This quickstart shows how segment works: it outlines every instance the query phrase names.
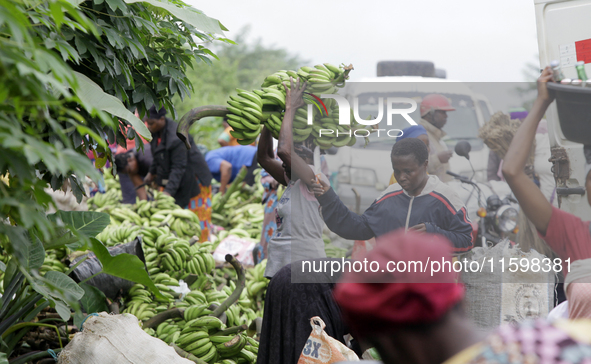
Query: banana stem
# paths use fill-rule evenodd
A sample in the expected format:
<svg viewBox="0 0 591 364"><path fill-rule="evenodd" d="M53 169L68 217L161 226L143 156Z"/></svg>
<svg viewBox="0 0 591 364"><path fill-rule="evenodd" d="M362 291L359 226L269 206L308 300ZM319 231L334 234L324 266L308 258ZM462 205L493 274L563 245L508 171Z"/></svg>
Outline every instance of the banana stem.
<svg viewBox="0 0 591 364"><path fill-rule="evenodd" d="M231 327L224 330L219 331L214 334L217 336L224 336L228 335L235 334L245 331L249 328L248 327L245 323L243 325Z"/></svg>
<svg viewBox="0 0 591 364"><path fill-rule="evenodd" d="M174 308L169 310L162 312L154 316L148 320L143 324L143 328L156 328L163 322L169 319L176 318L183 318L185 309L183 308Z"/></svg>
<svg viewBox="0 0 591 364"><path fill-rule="evenodd" d="M339 75L339 77L334 80L333 83L336 84L344 82L349 77L348 75L353 68L352 64L351 64L348 66L344 67L344 72Z"/></svg>
<svg viewBox="0 0 591 364"><path fill-rule="evenodd" d="M204 361L194 355L190 353L185 351L176 345L177 344L172 343L171 346L173 347L177 354L183 358L190 360L198 364L206 364L208 363Z"/></svg>
<svg viewBox="0 0 591 364"><path fill-rule="evenodd" d="M187 149L190 149L191 147L189 140L189 130L192 125L197 121L204 117L215 116L222 117L229 113L229 112L225 106L213 105L207 105L192 109L182 117L179 123L177 130L177 136L184 142Z"/></svg>
<svg viewBox="0 0 591 364"><path fill-rule="evenodd" d="M230 306L240 298L241 293L245 286L245 273L243 268L241 264L234 256L228 254L225 256L225 260L232 265L235 270L237 274L237 279L236 288L228 298L218 307L209 315L211 316L218 317L222 315L228 308Z"/></svg>

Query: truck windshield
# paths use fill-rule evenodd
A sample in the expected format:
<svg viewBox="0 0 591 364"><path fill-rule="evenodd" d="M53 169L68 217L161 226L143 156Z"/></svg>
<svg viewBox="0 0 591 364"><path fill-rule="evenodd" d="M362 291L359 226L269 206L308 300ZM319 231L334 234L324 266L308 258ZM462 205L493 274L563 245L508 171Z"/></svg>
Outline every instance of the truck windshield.
<svg viewBox="0 0 591 364"><path fill-rule="evenodd" d="M469 141L473 150L479 150L483 148L483 142L478 136L479 126L474 103L469 95L455 94L442 94L450 100L451 104L456 110L447 113L448 117L447 122L443 129L448 134L443 139L448 146L453 149L458 141L463 140ZM408 115L415 121L420 121L420 101L428 93L412 92L388 92L386 93L363 93L358 95L359 105L359 116L363 119L375 119L378 113L378 101L381 96L385 104L388 97L392 97L411 98L417 101L418 107L414 112ZM369 137L369 142L366 147L365 138L357 138L357 142L354 147L360 148L379 149L390 150L392 146L395 142L396 138L387 136L383 130L379 135L374 132ZM378 125L380 129L404 129L410 126L408 122L400 115L393 115L392 120L392 125L388 126L386 122L386 107L383 106L384 114L382 120ZM409 108L409 104L393 104L393 108L398 108L402 109ZM391 133L393 136L397 133Z"/></svg>

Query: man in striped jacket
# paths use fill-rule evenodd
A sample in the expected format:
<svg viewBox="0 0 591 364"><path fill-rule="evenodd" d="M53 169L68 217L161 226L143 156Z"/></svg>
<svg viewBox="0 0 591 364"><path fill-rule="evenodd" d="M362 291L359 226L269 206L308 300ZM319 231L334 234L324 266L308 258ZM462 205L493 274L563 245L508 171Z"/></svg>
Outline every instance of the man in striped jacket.
<svg viewBox="0 0 591 364"><path fill-rule="evenodd" d="M427 174L429 152L421 140L414 138L407 138L396 143L392 148L391 159L396 183L388 187L361 216L349 210L341 201L327 183L314 184L314 192L321 206L323 218L330 230L345 239L358 240L365 240L383 235L389 232L400 228L422 232L434 233L443 235L453 243L455 255L465 253L473 248L472 229L465 206L457 194L436 176Z"/></svg>

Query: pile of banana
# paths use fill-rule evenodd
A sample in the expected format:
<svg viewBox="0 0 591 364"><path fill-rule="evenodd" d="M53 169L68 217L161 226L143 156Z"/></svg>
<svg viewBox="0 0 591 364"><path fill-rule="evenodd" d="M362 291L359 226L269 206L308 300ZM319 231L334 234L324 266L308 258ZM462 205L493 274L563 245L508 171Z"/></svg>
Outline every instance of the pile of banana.
<svg viewBox="0 0 591 364"><path fill-rule="evenodd" d="M290 87L290 78L308 82L306 93L317 95L335 93L344 85L352 66L335 66L328 63L307 67L303 67L296 71L290 71L282 70L266 77L260 89L250 91L237 89L237 96L230 96L228 102L228 124L235 130L230 133L242 144L247 145L255 141L264 124L278 140L286 104L286 95L283 83ZM319 106L312 95L303 98L307 104L314 103L313 112L313 125L308 125L308 109L307 105L298 109L293 122L293 137L295 142L302 142L311 137L315 144L325 149L355 144L356 139L350 125L338 125L339 115L337 102L332 99L323 99L326 109ZM320 136L320 129L331 130L323 132Z"/></svg>
<svg viewBox="0 0 591 364"><path fill-rule="evenodd" d="M110 169L107 169L103 175L106 189L106 193L97 193L92 197L90 197L87 201L89 209L102 212L120 204L122 197L120 186L118 178L112 175Z"/></svg>
<svg viewBox="0 0 591 364"><path fill-rule="evenodd" d="M136 284L130 289L124 303L126 308L121 312L135 315L140 320L145 321L151 319L157 314L175 308L183 308L182 318L174 318L166 320L153 328L144 328L147 333L164 341L168 344L174 344L185 351L208 363L255 363L258 350L258 342L250 337L233 330L244 324L250 325L253 320L259 317L251 307L252 303L246 290L243 290L238 301L227 309L221 319L210 315L215 307L228 298L236 287L233 280L222 278L221 275L229 277L230 268L215 269L211 274L202 274L190 287L191 291L182 297L171 288L179 285L179 281L166 273L159 273L151 276L165 299L158 299L141 284ZM226 285L215 286L220 281L226 282ZM252 268L246 275L253 277ZM227 327L231 331L224 331Z"/></svg>
<svg viewBox="0 0 591 364"><path fill-rule="evenodd" d="M247 271L246 278L247 276L246 290L250 299L256 302L261 300L261 295L265 292L267 288L269 283L269 279L265 278L264 274L266 267L267 260L266 259Z"/></svg>
<svg viewBox="0 0 591 364"><path fill-rule="evenodd" d="M69 268L61 261L66 255L66 248L62 248L48 251L46 253L45 259L42 266L40 267L39 272L41 275L45 275L46 272L51 271L55 271L64 273L68 271Z"/></svg>
<svg viewBox="0 0 591 364"><path fill-rule="evenodd" d="M217 213L212 213L212 221L214 224L228 228L228 229L221 231L218 235L218 239L222 240L229 235L234 235L245 238L252 238L256 240L260 240L262 229L262 225L264 218L264 206L260 203L253 203L249 204L246 204L237 208L226 209L223 214Z"/></svg>
<svg viewBox="0 0 591 364"><path fill-rule="evenodd" d="M100 233L96 238L100 240L107 246L111 246L132 241L139 235L142 235L148 242L153 244L156 238L163 233L162 228L167 227L167 234L174 232L178 237L187 238L201 235L201 228L197 215L189 210L183 209L176 205L172 197L156 192L154 201L140 201L135 205L127 205L121 204L115 205L111 205L107 211L111 217L111 224Z"/></svg>
<svg viewBox="0 0 591 364"><path fill-rule="evenodd" d="M121 189L111 188L104 193L97 193L86 201L90 209L95 210L101 212L105 209L107 209L119 204L119 202L122 198Z"/></svg>
<svg viewBox="0 0 591 364"><path fill-rule="evenodd" d="M162 228L152 228L151 231L146 228L143 233L145 234L143 239L146 262L149 274L156 274L163 271L168 271L174 276L182 277L191 274L195 274L199 275L208 274L215 268L215 261L211 253L212 243L208 242L190 245L189 241L177 237L169 232L168 227Z"/></svg>
<svg viewBox="0 0 591 364"><path fill-rule="evenodd" d="M237 325L247 323L253 320L257 317L263 317L264 299L264 294L268 286L269 280L264 276L267 260L265 259L253 267L249 267L246 271L246 284L245 289L241 293L240 297L235 305L231 306L227 312L232 309L240 309L241 315L235 316L239 319L233 322ZM214 279L217 283L221 277L226 277L232 279L236 278L236 274L234 270L230 268L225 268L221 267L214 271ZM223 290L228 293L227 286L231 291L235 288L232 280ZM227 319L230 319L230 314Z"/></svg>
<svg viewBox="0 0 591 364"><path fill-rule="evenodd" d="M258 266L246 270L246 287L236 302L228 307L220 319L210 316L215 308L227 299L236 287L235 283L236 271L228 267L216 267L212 252L218 242L230 234L245 238L260 239L264 209L261 204L262 188L258 182L256 188L245 187L233 194L219 216L213 216L213 221L227 228L209 242L199 244L189 237L200 234L198 221L196 215L175 205L172 198L156 192L153 201L141 201L132 206L113 202L105 205L102 210L111 213L112 223L96 237L108 245L114 245L129 242L137 237L141 238L148 273L164 298L158 298L143 285L137 284L132 287L123 301L122 312L132 314L145 322L166 311L178 308L184 309L182 318L169 319L155 327L144 329L150 334L178 347L183 350L210 364L255 363L258 350L258 342L242 333L222 331L227 328L231 329L251 324L258 317L262 317L264 294L268 281L263 277L265 261ZM198 277L189 287L190 293L180 295L175 287L179 287L181 279L186 281ZM214 200L222 196L217 194Z"/></svg>
<svg viewBox="0 0 591 364"><path fill-rule="evenodd" d="M258 353L258 342L252 338L242 333L229 335L224 335L222 330L226 327L218 318L207 316L203 316L198 318L187 321L183 319L165 321L163 324L159 325L154 335L169 344L174 344L183 350L195 356L204 362L225 364L250 363L256 362L256 357Z"/></svg>
<svg viewBox="0 0 591 364"><path fill-rule="evenodd" d="M255 187L250 187L246 186L232 193L222 209L218 212L212 212L212 223L226 229L219 232L216 240L221 241L231 234L242 238L253 239L257 242L259 241L262 233L262 225L264 218L264 211L265 207L261 203L264 190L260 182L261 174L255 171ZM219 192L212 197L212 205L216 206L222 197Z"/></svg>

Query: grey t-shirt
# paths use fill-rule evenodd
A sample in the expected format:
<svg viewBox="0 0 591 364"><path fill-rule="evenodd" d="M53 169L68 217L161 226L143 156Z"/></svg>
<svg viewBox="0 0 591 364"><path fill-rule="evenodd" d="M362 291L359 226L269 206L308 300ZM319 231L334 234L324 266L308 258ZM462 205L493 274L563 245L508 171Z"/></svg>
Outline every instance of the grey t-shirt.
<svg viewBox="0 0 591 364"><path fill-rule="evenodd" d="M268 259L265 272L265 276L270 278L280 269L293 261L326 257L322 235L324 223L320 213L320 206L314 195L301 180L294 181L290 180L276 208L276 214L277 230L268 245ZM322 173L321 178L328 182L328 178Z"/></svg>

